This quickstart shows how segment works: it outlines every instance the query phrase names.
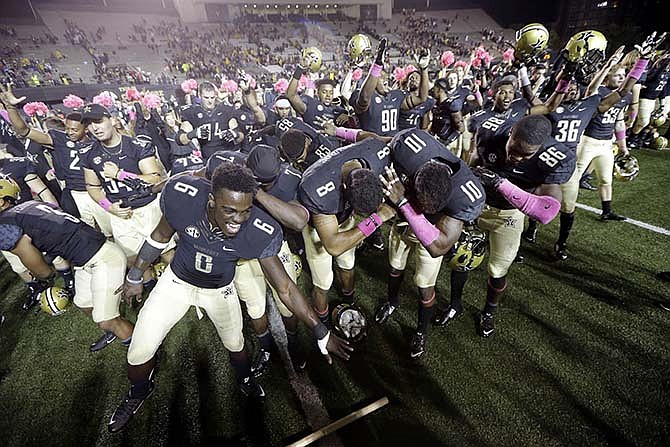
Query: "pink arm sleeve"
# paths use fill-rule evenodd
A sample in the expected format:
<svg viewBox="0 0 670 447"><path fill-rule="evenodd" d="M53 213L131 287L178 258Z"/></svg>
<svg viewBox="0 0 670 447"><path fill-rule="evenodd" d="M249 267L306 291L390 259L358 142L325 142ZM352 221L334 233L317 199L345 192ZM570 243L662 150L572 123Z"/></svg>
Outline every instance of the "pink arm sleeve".
<svg viewBox="0 0 670 447"><path fill-rule="evenodd" d="M560 210L560 202L553 197L549 196L540 196L529 193L525 191L513 184L508 180L504 179L497 189L513 206L521 211L528 216L544 224L548 224L556 216Z"/></svg>
<svg viewBox="0 0 670 447"><path fill-rule="evenodd" d="M439 236L440 230L428 221L424 215L415 211L409 202L408 203L399 208L418 239L425 248L436 240Z"/></svg>

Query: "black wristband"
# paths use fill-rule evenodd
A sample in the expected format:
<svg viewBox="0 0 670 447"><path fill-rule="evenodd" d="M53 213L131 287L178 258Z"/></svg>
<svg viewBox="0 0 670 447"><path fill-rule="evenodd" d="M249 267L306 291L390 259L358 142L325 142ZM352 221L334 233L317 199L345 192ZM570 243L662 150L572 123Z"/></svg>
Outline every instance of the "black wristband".
<svg viewBox="0 0 670 447"><path fill-rule="evenodd" d="M318 341L324 338L328 333L328 328L321 322L319 322L313 329L313 331Z"/></svg>
<svg viewBox="0 0 670 447"><path fill-rule="evenodd" d="M299 81L303 74L304 75L306 71L303 67L297 66L293 74L293 78Z"/></svg>

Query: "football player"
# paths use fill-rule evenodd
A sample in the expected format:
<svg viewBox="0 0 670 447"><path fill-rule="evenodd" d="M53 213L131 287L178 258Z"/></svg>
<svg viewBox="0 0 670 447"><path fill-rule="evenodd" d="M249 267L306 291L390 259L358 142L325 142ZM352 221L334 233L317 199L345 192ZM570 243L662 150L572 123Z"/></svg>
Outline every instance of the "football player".
<svg viewBox="0 0 670 447"><path fill-rule="evenodd" d="M89 104L82 110L82 120L96 140L83 160L87 191L95 202L108 213L114 240L131 260L137 254L145 238L160 219L160 210L157 196L146 186L159 182L164 176L152 146L119 133L109 112L105 107L97 104ZM148 275L147 280L152 280Z"/></svg>
<svg viewBox="0 0 670 447"><path fill-rule="evenodd" d="M426 94L427 98L424 102L408 110L401 108L399 112L398 123L398 129L401 130L412 128L424 128L428 125L424 122L428 116L428 112L434 107L436 100ZM403 89L408 94L416 95L419 91L420 87L428 89L428 83L421 84L421 71L413 71L405 78ZM421 93L417 95L421 98Z"/></svg>
<svg viewBox="0 0 670 447"><path fill-rule="evenodd" d="M453 70L448 73L446 78L439 79L435 82L434 89L434 95L436 99L436 103L431 112L432 114L431 133L437 136L446 147L458 156L460 156L457 145L459 137L465 130L465 126L463 118L462 110L466 100L470 94L470 90L458 85L458 74Z"/></svg>
<svg viewBox="0 0 670 447"><path fill-rule="evenodd" d="M175 176L168 181L161 195L162 218L143 245L121 288L126 299L142 296L142 273L155 261L176 232L180 236L174 258L163 274L139 313L134 335L128 354L128 376L131 386L128 394L114 412L108 424L109 432L117 432L124 428L153 390L153 373L156 351L172 327L194 306L200 316L202 307L213 322L224 346L228 351L238 384L243 394L261 399L265 392L253 378L242 331L242 318L239 301L233 280L238 259L258 259L264 274L286 306L314 331L321 351L331 363L330 353L348 359L351 347L330 333L311 310L296 285L291 281L277 256L283 241L281 226L269 215L251 204L259 186L248 168L231 163L223 163L215 171L211 181L190 175Z"/></svg>
<svg viewBox="0 0 670 447"><path fill-rule="evenodd" d="M220 164L228 162L247 166L260 184L254 200L261 209L267 212L281 224L285 237L289 231L301 233L308 221L309 213L297 200L297 192L301 176L299 172L286 163L282 163L277 150L267 145L255 145L248 155L230 151L220 151L214 154L208 162L204 174L208 179ZM238 261L235 277L235 286L241 300L245 302L248 313L252 320L252 326L260 344L260 352L252 367L252 372L257 377L263 374L269 362L272 344L272 339L265 310L266 302L266 281L259 263L256 259ZM284 304L273 289L273 295L286 329L289 355L297 372L304 369L306 361L297 343L297 320L293 314ZM284 239L278 256L292 281L296 282L296 273L293 257L287 241Z"/></svg>
<svg viewBox="0 0 670 447"><path fill-rule="evenodd" d="M280 145L280 149L283 156L288 161L297 169L302 172L319 160L328 157L336 148L340 147L340 143L335 139L331 138L326 134L317 131L301 121L288 118L280 120L275 124L277 131L281 132ZM324 122L324 128L330 124Z"/></svg>
<svg viewBox="0 0 670 447"><path fill-rule="evenodd" d="M556 141L551 137L552 123L543 115L531 115L523 118L514 125L508 138L502 140L493 132L479 135L477 148L479 161L483 167L475 169L486 189L486 206L477 222L481 229L489 232L490 249L486 303L480 317L480 334L485 338L494 332L494 312L507 285L507 273L517 254L524 222L524 214L546 223L552 220L559 211L561 195L560 184L566 182L573 173L575 165L575 154L563 144Z"/></svg>
<svg viewBox="0 0 670 447"><path fill-rule="evenodd" d="M215 151L228 149L235 150L244 138L244 134L239 126L238 115L232 107L224 104L217 104L218 93L216 87L210 82L205 81L200 84L199 89L200 104L187 106L181 110L181 129L177 137L178 144L187 145L194 139L198 141L204 158L208 159Z"/></svg>
<svg viewBox="0 0 670 447"><path fill-rule="evenodd" d="M53 165L57 178L65 183L63 194L72 196L75 206L71 208L69 200L62 200L63 209L67 212L80 218L86 223L92 226L98 226L108 238L112 235L111 226L108 215L92 199L87 192L82 163L85 153L90 149L92 142L88 137L85 126L81 121L81 114L78 110L68 114L65 119L65 132L54 129L44 132L34 128L28 127L15 106L25 100L25 96L17 99L9 85L5 88L0 87L0 98L7 108L12 125L20 136L31 140L52 150Z"/></svg>
<svg viewBox="0 0 670 447"><path fill-rule="evenodd" d="M33 276L37 295L53 284L54 270L44 259L43 253L51 257L58 256L69 261L76 269L75 273L76 291L73 302L94 320L100 328L113 335L102 342L98 340L90 346L91 351L102 349L118 338L128 347L130 343L133 328L132 324L120 317L119 308L120 298L114 293L118 282L123 280L126 268L126 259L123 253L115 244L108 242L103 234L49 203L30 201L16 205L19 192L18 184L7 177L0 177L0 249L9 251L20 259Z"/></svg>
<svg viewBox="0 0 670 447"><path fill-rule="evenodd" d="M375 59L361 87L353 92L349 101L359 119L361 129L383 136L391 136L398 132L398 118L400 109L409 110L425 102L428 98L428 74L427 70L430 60L430 54L429 50L423 50L417 57L417 62L421 72L421 78L418 93L407 93L400 90L390 90L388 76L383 70L384 59L387 47L387 39L381 38Z"/></svg>
<svg viewBox="0 0 670 447"><path fill-rule="evenodd" d="M452 251L461 234L464 224L473 221L480 215L485 203L484 190L467 165L446 149L446 147L425 131L417 129L408 129L397 134L390 143L393 168L386 168L385 177L380 176L387 197L397 208L402 218L395 221L389 236L389 256L390 270L388 282L388 301L379 306L375 314L375 320L379 323L384 323L399 305L399 291L410 252L414 250L415 262L414 283L419 290L420 298L417 329L410 342L410 354L412 358L419 358L425 350L429 325L433 317L436 300L435 285L444 255ZM439 320L443 326L463 313L462 292L469 273L453 270L451 278L451 303Z"/></svg>
<svg viewBox="0 0 670 447"><path fill-rule="evenodd" d="M296 68L290 81L286 93L286 97L299 116L303 118L304 122L313 127L319 126L321 122L328 121L335 121L339 123L343 123L349 119L347 112L344 108L333 104L333 100L335 81L326 78L315 81L316 94L316 98L307 95L299 96L297 91L300 79L307 71L310 64L307 54L303 54L301 62Z"/></svg>
<svg viewBox="0 0 670 447"><path fill-rule="evenodd" d="M328 293L333 281L333 257L337 266L345 300L354 302L354 279L355 247L395 214L392 208L382 203L383 197L381 183L377 177L390 162L389 149L380 139L370 138L333 151L328 157L319 160L304 172L299 188L299 200L310 213L310 223L303 231L306 255L312 277L314 307L323 323L329 323ZM356 141L358 130L346 129L350 137L349 141ZM355 216L362 218L357 225Z"/></svg>
<svg viewBox="0 0 670 447"><path fill-rule="evenodd" d="M666 121L670 110L670 65L670 59L667 55L656 61L646 74L646 78L641 87L639 102L639 113L632 129L632 138L629 139L628 146L631 148L637 148L644 144L648 144L653 132L651 128L644 132L643 131L650 123L652 114L656 107L656 100L659 100L660 104L659 117Z"/></svg>

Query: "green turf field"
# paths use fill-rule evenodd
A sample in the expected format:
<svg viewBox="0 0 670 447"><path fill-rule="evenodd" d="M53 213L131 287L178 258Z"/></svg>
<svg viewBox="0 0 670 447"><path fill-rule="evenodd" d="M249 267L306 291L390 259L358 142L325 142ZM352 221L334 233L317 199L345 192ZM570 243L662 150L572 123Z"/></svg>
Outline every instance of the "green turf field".
<svg viewBox="0 0 670 447"><path fill-rule="evenodd" d="M432 329L427 353L419 362L409 360L408 343L416 321L416 292L408 281L402 290L402 306L384 326L371 326L368 339L348 363L337 362L331 367L321 361L308 334L303 331L303 345L313 347L308 374L332 420L386 395L391 404L338 432L342 446L590 446L611 445L667 446L670 442L670 314L657 304L670 301L670 285L654 278L657 271L670 270L670 237L625 223L598 221L596 215L579 209L570 245L571 258L562 264L550 260L551 248L557 234L558 222L541 229L537 244L521 247L527 262L512 267L508 292L496 318L496 333L486 340L475 333L475 318L484 301L485 270L474 271L463 295L467 313L447 329ZM264 409L247 406L237 393L226 355L210 322L198 320L193 310L171 333L160 351L156 390L124 434L108 435L105 423L127 389L124 349L118 342L94 356L87 347L101 332L74 308L61 317L21 312L23 288L4 262L0 267L1 311L9 320L0 328L0 446L63 445L233 445L244 434L256 445L283 445L313 431L281 361L275 355L270 372L260 379L268 395ZM642 173L632 184L615 184L614 208L618 213L670 230L670 152L637 151ZM368 316L385 296L386 257L367 253L359 258L357 295ZM437 293L443 302L448 293L449 272L441 272ZM598 193L581 191L579 202L599 208ZM136 309L126 313L134 321Z"/></svg>

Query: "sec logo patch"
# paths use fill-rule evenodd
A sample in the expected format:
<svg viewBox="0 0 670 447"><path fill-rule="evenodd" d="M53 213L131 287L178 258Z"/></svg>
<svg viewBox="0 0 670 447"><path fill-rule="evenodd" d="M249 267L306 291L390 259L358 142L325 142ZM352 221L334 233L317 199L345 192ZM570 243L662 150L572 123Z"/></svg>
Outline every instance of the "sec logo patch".
<svg viewBox="0 0 670 447"><path fill-rule="evenodd" d="M375 101L378 105L379 104L382 102L382 99L379 97L375 97Z"/></svg>
<svg viewBox="0 0 670 447"><path fill-rule="evenodd" d="M323 111L324 109L324 107L320 104L318 105L317 106L317 110L319 111Z"/></svg>
<svg viewBox="0 0 670 447"><path fill-rule="evenodd" d="M73 148L75 147L75 143L72 141L68 141L67 140L66 145L69 148Z"/></svg>
<svg viewBox="0 0 670 447"><path fill-rule="evenodd" d="M194 226L189 226L184 230L186 234L195 239L199 238L200 236L200 231Z"/></svg>

